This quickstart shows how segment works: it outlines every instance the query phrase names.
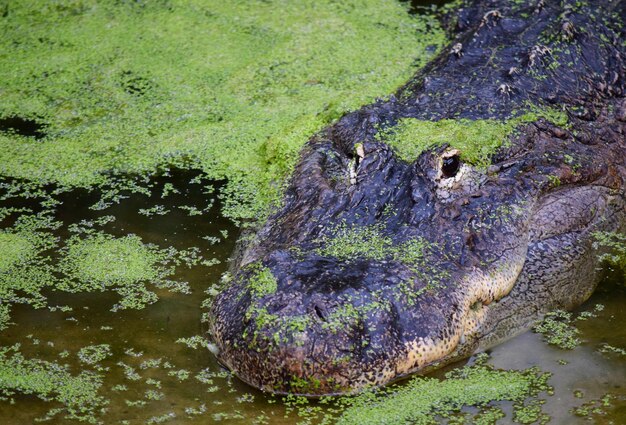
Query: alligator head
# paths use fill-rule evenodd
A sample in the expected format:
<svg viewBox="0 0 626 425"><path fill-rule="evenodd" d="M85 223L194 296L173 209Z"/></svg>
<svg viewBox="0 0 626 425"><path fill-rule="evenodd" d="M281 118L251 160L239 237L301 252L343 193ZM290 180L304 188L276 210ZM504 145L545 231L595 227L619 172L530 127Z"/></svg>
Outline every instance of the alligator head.
<svg viewBox="0 0 626 425"><path fill-rule="evenodd" d="M347 115L308 142L295 169L281 208L256 234L239 259L233 279L215 299L211 311L210 332L219 349L219 359L245 381L267 391L313 395L352 392L368 386L381 385L405 375L438 367L490 346L529 327L541 315L553 308L572 308L587 299L597 283L597 258L593 251L594 231L623 231L625 223L626 133L623 44L593 38L571 38L572 56L586 66L602 68L596 80L585 80L578 65L555 72L548 64L538 65L536 55L547 53L551 47L537 47L540 35L563 16L562 4L534 12L541 18L529 23L524 9L516 10L503 1L496 14L481 4L460 11L454 48L444 52L394 96ZM543 118L519 124L489 158L489 164L471 165L462 149L437 142L408 160L399 158L386 139L403 120L484 119L505 121L519 114L529 101L536 105L562 105L569 115L568 124L557 125ZM588 32L609 31L606 21L588 19L601 8L566 15ZM503 93L501 65L519 62ZM504 38L517 44L496 50ZM470 78L472 66L482 73ZM597 53L593 58L585 54L593 47Z"/></svg>

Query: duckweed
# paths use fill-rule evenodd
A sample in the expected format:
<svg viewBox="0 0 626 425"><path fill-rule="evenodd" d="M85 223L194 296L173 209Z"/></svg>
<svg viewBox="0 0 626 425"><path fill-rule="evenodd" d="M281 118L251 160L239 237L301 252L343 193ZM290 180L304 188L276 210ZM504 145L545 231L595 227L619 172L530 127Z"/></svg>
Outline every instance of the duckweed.
<svg viewBox="0 0 626 425"><path fill-rule="evenodd" d="M444 119L437 121L428 121L409 118L403 119L394 127L386 131L382 131L378 134L378 138L388 143L404 161L413 161L426 149L447 144L452 148L458 149L463 160L473 165L484 168L490 164L489 157L500 147L507 142L507 138L521 125L543 118L563 127L568 123L567 115L563 112L550 109L541 110L531 107L531 111L518 117L503 121L491 119L479 120L457 119Z"/></svg>
<svg viewBox="0 0 626 425"><path fill-rule="evenodd" d="M113 308L114 311L127 308L140 309L157 301L158 297L155 293L147 289L146 285L151 284L184 292L188 291L186 284L168 281L167 277L173 273L173 268L165 265L171 254L152 245L145 245L137 235L129 235L119 238L103 233L94 233L84 238L74 236L68 239L64 257L58 267L67 277L57 288L71 292L113 289L123 297Z"/></svg>
<svg viewBox="0 0 626 425"><path fill-rule="evenodd" d="M304 1L231 1L105 2L90 0L57 4L31 0L12 3L0 25L2 29L0 67L1 117L16 117L33 122L40 128L38 138L9 131L0 131L0 175L83 187L105 183L111 174L151 172L163 164L200 168L212 179L228 179L225 213L236 218L256 218L276 196L282 186L271 182L281 181L291 168L303 143L315 132L345 112L387 94L405 82L445 41L444 33L433 16L411 16L404 5L394 0Z"/></svg>
<svg viewBox="0 0 626 425"><path fill-rule="evenodd" d="M332 236L327 236L318 241L321 245L316 251L319 255L332 257L347 261L357 261L361 259L378 260L393 259L411 266L422 263L427 256L431 254L436 245L429 242L422 238L411 239L396 245L392 238L384 234L384 226L377 224L363 226L349 225L342 223L333 231Z"/></svg>
<svg viewBox="0 0 626 425"><path fill-rule="evenodd" d="M350 405L338 419L337 425L355 425L400 423L431 424L439 423L437 416L446 417L466 406L474 406L481 407L492 401L506 400L521 403L527 398L536 397L542 391L548 388L547 381L550 375L541 373L537 369L501 371L480 364L473 366L467 366L447 374L445 380L418 377L401 386L393 386L388 389L375 392L368 392L358 396L350 401Z"/></svg>
<svg viewBox="0 0 626 425"><path fill-rule="evenodd" d="M594 245L594 249L601 249L600 260L605 262L623 271L623 272L626 277L626 235L615 232L597 232L593 235L595 240Z"/></svg>
<svg viewBox="0 0 626 425"><path fill-rule="evenodd" d="M396 261L404 265L413 272L414 276L426 285L421 289L416 291L413 281L402 282L398 285L399 295L405 297L409 304L413 303L422 292L435 288L442 284L449 275L445 267L437 267L441 262L447 260L446 255L438 255L438 244L432 243L421 237L407 240L400 243L394 243L393 239L385 234L384 226L377 224L362 226L348 225L342 222L334 231L332 236L323 237L319 242L321 246L315 251L320 255L334 257L340 260L352 262L364 259L381 261L386 260Z"/></svg>
<svg viewBox="0 0 626 425"><path fill-rule="evenodd" d="M533 328L534 331L542 334L544 339L548 344L556 346L563 349L572 349L581 343L577 335L581 332L572 325L572 314L561 310L557 310L546 314L543 320Z"/></svg>
<svg viewBox="0 0 626 425"><path fill-rule="evenodd" d="M84 347L80 349L77 355L81 362L90 365L94 365L104 360L112 355L111 348L109 344L98 344L100 345L95 345Z"/></svg>
<svg viewBox="0 0 626 425"><path fill-rule="evenodd" d="M376 225L364 226L349 226L343 223L335 230L333 238L326 238L322 241L322 245L317 251L320 255L334 257L341 260L345 260L354 261L362 259L382 260L391 255L391 251L393 247L393 240L388 236L383 236L381 226Z"/></svg>
<svg viewBox="0 0 626 425"><path fill-rule="evenodd" d="M252 296L258 298L272 294L277 291L277 281L270 269L262 266L255 267L254 273L247 282Z"/></svg>
<svg viewBox="0 0 626 425"><path fill-rule="evenodd" d="M60 409L53 409L49 412L48 418L64 411L66 419L74 419L91 423L96 423L96 417L102 407L106 404L105 399L98 394L102 383L102 376L88 372L82 372L77 375L72 375L66 366L37 359L27 359L19 353L19 345L7 348L0 348L0 398L5 399L12 398L16 393L29 394L35 395L44 401L56 401L64 407Z"/></svg>
<svg viewBox="0 0 626 425"><path fill-rule="evenodd" d="M12 266L21 262L25 262L32 256L35 251L32 246L25 237L17 234L2 232L0 234L0 252L2 252L2 256L0 258L0 272L3 272L7 270Z"/></svg>
<svg viewBox="0 0 626 425"><path fill-rule="evenodd" d="M44 288L53 286L55 280L51 266L43 255L45 251L55 246L57 240L49 231L57 225L48 216L44 215L21 215L12 228L0 230L0 285L0 330L8 325L10 318L10 306L17 303L29 304L36 308L46 307L45 297L41 294Z"/></svg>
<svg viewBox="0 0 626 425"><path fill-rule="evenodd" d="M624 397L617 397L612 394L606 394L598 400L591 400L573 409L572 411L576 416L583 417L588 420L594 422L599 417L607 416L607 411L618 402L622 403L625 401Z"/></svg>

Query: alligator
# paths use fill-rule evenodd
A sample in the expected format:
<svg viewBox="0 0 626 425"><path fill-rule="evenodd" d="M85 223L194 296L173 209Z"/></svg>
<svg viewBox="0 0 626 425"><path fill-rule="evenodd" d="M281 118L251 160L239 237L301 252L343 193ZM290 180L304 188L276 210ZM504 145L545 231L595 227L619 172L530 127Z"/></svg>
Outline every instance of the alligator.
<svg viewBox="0 0 626 425"><path fill-rule="evenodd" d="M467 357L526 330L553 309L572 309L590 297L600 279L596 233L626 231L626 2L618 0L483 0L465 3L441 17L452 41L394 94L345 115L308 140L291 175L281 203L272 216L249 237L235 263L232 278L215 297L209 312L209 334L219 351L218 360L246 383L265 391L313 396L351 393L386 384L417 372L424 373Z"/></svg>

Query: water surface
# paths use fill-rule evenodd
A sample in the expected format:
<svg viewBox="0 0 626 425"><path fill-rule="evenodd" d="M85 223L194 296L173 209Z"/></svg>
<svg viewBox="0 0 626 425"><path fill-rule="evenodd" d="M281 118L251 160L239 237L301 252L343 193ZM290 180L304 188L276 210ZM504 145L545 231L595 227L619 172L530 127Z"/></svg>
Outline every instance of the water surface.
<svg viewBox="0 0 626 425"><path fill-rule="evenodd" d="M177 424L212 423L248 424L253 423L289 424L307 423L283 400L263 394L232 377L218 364L210 351L203 347L194 349L176 341L180 338L206 334L201 318L207 288L218 281L227 268L239 230L233 223L220 216L219 184L190 183L197 174L190 172L175 172L150 181L152 196L126 193L128 198L103 210L89 209L101 197L97 192L77 191L60 194L55 216L64 224L55 233L63 239L69 236L67 225L112 214L115 220L101 227L101 231L119 237L132 233L140 236L143 242L183 249L197 247L206 258L220 260L220 265L178 266L173 279L189 282L192 294L182 294L157 289L159 301L141 310L109 311L120 296L111 292L72 293L47 291L49 305L69 305L73 311L52 311L23 305L13 309L13 324L0 334L0 347L20 343L20 351L26 356L69 364L73 373L94 367L80 362L76 354L83 347L98 344L110 344L112 356L99 363L105 378L101 393L110 401L100 418L104 423L173 423ZM605 308L590 319L574 322L581 332L582 344L571 351L548 346L537 333L527 332L490 350L490 363L501 369L524 369L534 366L553 375L548 382L555 388L553 394L542 393L543 412L549 415L553 424L589 423L590 419L575 415L572 409L611 394L614 398L609 407L602 407L601 413L590 416L595 423L626 423L626 355L599 352L605 343L626 349L626 287L615 278L604 283L580 311L592 310L597 303ZM7 425L31 423L57 405L32 396L15 396L15 404L0 401L0 422ZM511 403L496 403L509 415L497 423L513 423ZM146 216L140 211L160 205L167 214ZM136 380L128 379L120 362L134 368L140 377ZM161 197L167 182L180 192ZM205 213L193 215L179 206L193 206ZM61 416L49 423L67 423ZM220 242L213 244L206 236L218 238ZM441 378L443 370L432 374ZM27 205L33 201L13 202ZM459 367L466 362L446 368ZM470 413L477 409L464 409Z"/></svg>

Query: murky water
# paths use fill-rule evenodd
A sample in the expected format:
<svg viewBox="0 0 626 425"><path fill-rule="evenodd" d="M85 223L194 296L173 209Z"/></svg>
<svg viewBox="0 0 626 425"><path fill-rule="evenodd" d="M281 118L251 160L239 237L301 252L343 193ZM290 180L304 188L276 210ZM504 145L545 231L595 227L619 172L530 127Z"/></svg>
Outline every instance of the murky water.
<svg viewBox="0 0 626 425"><path fill-rule="evenodd" d="M151 196L135 194L100 212L88 208L98 200L99 194L76 191L60 195L61 205L57 208L56 217L65 224L55 232L62 238L68 237L68 224L112 214L116 220L102 227L102 231L117 236L135 233L145 242L182 249L198 247L206 258L217 258L222 264L210 266L179 266L174 279L189 282L193 292L189 295L157 290L160 300L142 310L109 311L119 296L111 292L80 293L48 292L49 305L69 305L74 310L66 312L20 306L13 309L14 324L0 334L0 347L20 343L20 351L26 356L69 364L74 374L87 368L78 361L76 354L81 347L97 344L110 344L112 356L101 362L104 383L101 393L110 401L99 418L105 423L169 423L174 424L219 423L248 424L252 423L295 424L302 419L279 399L258 392L225 373L208 350L202 347L194 349L176 341L180 338L205 334L201 318L206 287L219 280L233 251L238 229L219 214L218 189L208 194L205 185L189 183L195 175L188 171L155 180ZM577 323L583 342L578 348L568 351L548 346L537 333L528 332L490 350L490 363L502 369L523 369L534 366L553 374L549 382L554 388L554 395L543 394L543 412L549 415L553 424L596 423L626 424L626 355L599 352L604 343L626 349L626 286L606 282L580 310L588 310L600 302L605 308L594 317ZM45 402L34 396L17 396L14 404L0 401L0 424L26 424L44 416L56 403ZM608 393L614 397L608 406L587 418L574 415L572 409L602 398ZM146 216L139 211L161 204L166 214ZM509 416L497 423L512 423L511 403L497 403ZM178 206L194 206L208 211L200 215L190 215ZM161 198L165 183L171 183L180 192ZM120 362L134 368L138 376L130 380ZM212 245L205 236L220 238L221 242ZM61 416L48 423L67 423Z"/></svg>

